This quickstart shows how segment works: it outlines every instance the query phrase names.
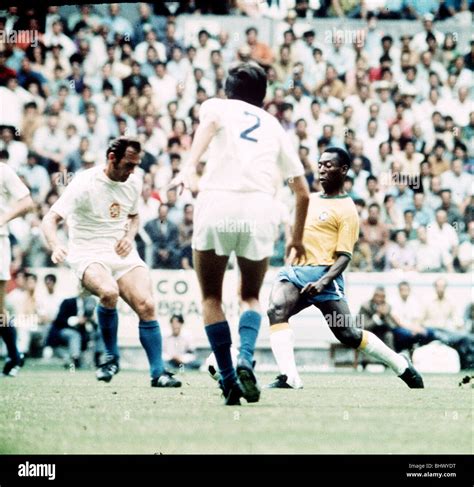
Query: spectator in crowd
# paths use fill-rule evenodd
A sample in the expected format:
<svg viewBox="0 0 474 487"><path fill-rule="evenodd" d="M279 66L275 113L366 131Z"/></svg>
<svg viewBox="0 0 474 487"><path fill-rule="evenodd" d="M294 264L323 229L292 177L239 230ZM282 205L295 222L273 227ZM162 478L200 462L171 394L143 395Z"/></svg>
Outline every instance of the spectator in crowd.
<svg viewBox="0 0 474 487"><path fill-rule="evenodd" d="M274 56L270 47L266 44L258 40L258 30L254 27L250 27L245 31L247 44L250 48L251 52L251 58L258 63L263 66L270 66L274 60Z"/></svg>
<svg viewBox="0 0 474 487"><path fill-rule="evenodd" d="M456 306L452 300L446 295L447 283L446 279L440 278L434 282L435 296L427 301L424 310L422 317L422 323L424 326L436 328L442 328L453 331L458 331L462 329L462 322L456 311Z"/></svg>
<svg viewBox="0 0 474 487"><path fill-rule="evenodd" d="M471 332L464 329L463 317L457 307L454 301L446 295L447 283L446 278L439 278L434 282L435 296L426 301L422 317L422 324L426 327L434 329L436 338L454 349L459 353L462 369L471 369L474 365L474 336Z"/></svg>
<svg viewBox="0 0 474 487"><path fill-rule="evenodd" d="M465 310L463 318L464 320L464 330L465 332L470 334L474 334L474 303L470 302L467 306Z"/></svg>
<svg viewBox="0 0 474 487"><path fill-rule="evenodd" d="M460 245L458 251L458 258L460 270L467 273L472 273L474 270L474 221L469 221L467 228L467 238Z"/></svg>
<svg viewBox="0 0 474 487"><path fill-rule="evenodd" d="M294 11L287 9L293 2L244 2L218 7L208 2L183 2L173 14L165 4L110 5L105 15L89 5L74 7L65 19L58 7L50 7L46 23L37 8L28 9L28 20L40 26L38 46L15 45L14 49L0 49L0 155L28 183L38 205L36 213L11 224L14 266L48 264L49 255L38 240L22 230L35 227L35 223L63 189L61 181L69 182L76 172L104 162L95 155L104 152L110 137L137 134L144 147L141 175L151 195L145 202L155 220L157 200L169 204L169 221L178 226L183 223L183 205L196 203L207 154L190 177L190 188L179 198L167 193L167 185L188 156L190 145L199 121L199 105L210 96L222 96L226 70L236 60L253 60L267 67L268 87L265 108L275 115L298 147L312 191L318 188L315 158L328 146L343 146L353 155L353 167L345 185L352 199L364 201L365 209L376 203L382 207L380 220L392 232L406 228L404 211L415 211L408 244L418 244L419 269L439 268L439 253L443 262L441 270L465 271L468 243L463 245L464 255L457 254L458 243L469 242L468 227L474 216L471 192L473 167L474 113L469 95L474 61L474 44L444 31L436 22L449 17L456 21L471 14L461 2L393 3L323 2L317 7L311 2L296 2ZM179 14L197 11L267 16L284 20L276 26L274 43L258 22L251 22L246 31L229 33L212 22L202 24L194 35ZM316 31L300 17L337 15L362 16L367 22L363 36L349 40L332 30L329 46L324 31ZM377 23L377 18L421 19L414 31L395 38ZM26 21L20 12L6 11L5 26ZM138 243L142 253L153 243L142 227ZM427 242L412 238L418 226L427 226ZM441 221L432 214L441 208L447 212L447 227ZM384 253L384 242L372 246L372 257ZM190 260L180 258L167 266L188 267ZM365 262L366 270L382 271L383 265ZM427 245L436 249L424 260L421 249ZM361 224L367 217L365 210L361 212ZM367 254L363 240L359 248Z"/></svg>
<svg viewBox="0 0 474 487"><path fill-rule="evenodd" d="M435 339L435 334L433 329L421 326L422 314L418 301L411 293L411 287L407 281L403 281L398 284L398 296L392 301L392 314L398 326L393 330L395 351L399 351L412 348L415 344L424 345L429 343Z"/></svg>
<svg viewBox="0 0 474 487"><path fill-rule="evenodd" d="M27 271L24 275L24 283L23 290L19 289L17 293L9 293L7 296L7 308L15 318L17 330L17 345L20 352L26 354L30 354L32 343L35 340L42 342L42 338L45 333L44 327L46 324L46 318L44 308L44 304L40 300L37 291L37 275Z"/></svg>
<svg viewBox="0 0 474 487"><path fill-rule="evenodd" d="M94 355L95 365L99 365L103 348L97 324L94 317L94 312L96 304L95 298L90 295L83 287L77 297L64 299L60 305L58 313L52 324L47 340L46 345L55 349L66 346L67 350L64 356L65 361L64 366L69 369L70 367L79 368L83 367L83 353L87 348L89 341L93 341L95 349Z"/></svg>
<svg viewBox="0 0 474 487"><path fill-rule="evenodd" d="M456 230L447 222L447 213L443 208L439 208L436 212L435 217L435 221L427 227L427 240L428 244L439 248L444 255L449 256L448 259L452 262L457 254L458 249L459 239Z"/></svg>
<svg viewBox="0 0 474 487"><path fill-rule="evenodd" d="M376 203L374 203L369 206L367 219L362 222L360 227L361 233L360 244L362 249L367 245L367 249L365 252L368 258L367 267L367 271L371 271L375 269L379 270L383 269L385 260L385 254L387 247L389 236L389 232L386 224L383 223L380 218L380 206Z"/></svg>
<svg viewBox="0 0 474 487"><path fill-rule="evenodd" d="M385 270L397 269L407 271L415 270L416 262L415 253L412 247L407 243L407 235L405 230L398 230L395 234L394 241L388 244L386 253L385 266Z"/></svg>
<svg viewBox="0 0 474 487"><path fill-rule="evenodd" d="M171 316L170 320L171 334L164 339L163 348L163 359L167 362L169 369L199 369L201 365L201 361L196 358L195 350L189 335L185 332L183 332L184 320L183 316L179 314Z"/></svg>
<svg viewBox="0 0 474 487"><path fill-rule="evenodd" d="M147 223L144 228L151 240L153 248L153 268L177 269L180 268L180 254L178 229L177 225L168 220L168 212L169 208L167 204L162 203L159 208L157 217Z"/></svg>
<svg viewBox="0 0 474 487"><path fill-rule="evenodd" d="M449 254L443 253L442 249L437 245L429 245L427 237L427 231L425 226L419 226L417 230L417 240L410 242L415 253L416 269L419 272L440 272L445 269L451 271L453 270L452 261L450 258Z"/></svg>
<svg viewBox="0 0 474 487"><path fill-rule="evenodd" d="M393 331L397 325L392 315L390 306L386 300L386 293L384 287L379 286L375 288L372 298L367 302L362 305L359 311L359 315L365 329L372 332L388 346L394 349L394 340Z"/></svg>

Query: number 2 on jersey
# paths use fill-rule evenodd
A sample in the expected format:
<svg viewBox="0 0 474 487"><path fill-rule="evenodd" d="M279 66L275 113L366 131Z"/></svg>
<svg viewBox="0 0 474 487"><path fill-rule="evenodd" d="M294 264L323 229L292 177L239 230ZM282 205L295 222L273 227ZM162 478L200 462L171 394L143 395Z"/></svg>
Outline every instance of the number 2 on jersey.
<svg viewBox="0 0 474 487"><path fill-rule="evenodd" d="M244 114L248 116L253 117L256 119L256 123L250 127L246 129L240 133L240 138L250 141L254 142L258 142L259 141L255 138L250 136L250 133L260 127L260 117L252 113L245 111Z"/></svg>

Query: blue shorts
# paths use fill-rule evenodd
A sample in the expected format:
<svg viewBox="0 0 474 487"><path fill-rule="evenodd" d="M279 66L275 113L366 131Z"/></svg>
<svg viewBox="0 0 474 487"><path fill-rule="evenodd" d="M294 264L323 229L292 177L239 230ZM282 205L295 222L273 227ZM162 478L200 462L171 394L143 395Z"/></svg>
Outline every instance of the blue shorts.
<svg viewBox="0 0 474 487"><path fill-rule="evenodd" d="M287 281L293 284L299 289L303 289L308 283L317 281L326 274L330 267L331 266L287 266L278 273L277 279L280 281ZM342 274L341 274L328 285L324 290L324 291L312 297L308 296L306 301L311 304L315 304L319 302L346 299L344 292L344 280Z"/></svg>

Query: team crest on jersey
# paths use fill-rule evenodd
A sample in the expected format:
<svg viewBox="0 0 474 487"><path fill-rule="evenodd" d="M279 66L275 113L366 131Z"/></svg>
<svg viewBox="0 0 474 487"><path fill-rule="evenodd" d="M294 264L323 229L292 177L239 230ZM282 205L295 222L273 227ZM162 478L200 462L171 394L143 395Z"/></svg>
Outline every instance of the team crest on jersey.
<svg viewBox="0 0 474 487"><path fill-rule="evenodd" d="M109 208L109 213L110 217L115 219L120 217L121 209L120 204L116 202L115 202L111 204Z"/></svg>
<svg viewBox="0 0 474 487"><path fill-rule="evenodd" d="M324 211L320 213L319 218L320 221L325 221L327 220L329 216L327 212L325 211Z"/></svg>

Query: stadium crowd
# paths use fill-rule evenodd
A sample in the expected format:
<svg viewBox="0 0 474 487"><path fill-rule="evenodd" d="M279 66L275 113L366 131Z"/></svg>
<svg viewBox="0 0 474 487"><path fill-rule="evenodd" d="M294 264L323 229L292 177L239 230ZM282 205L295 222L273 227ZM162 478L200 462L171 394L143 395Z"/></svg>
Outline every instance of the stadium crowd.
<svg viewBox="0 0 474 487"><path fill-rule="evenodd" d="M83 5L65 19L57 6L44 11L11 7L0 15L0 160L14 168L31 190L37 210L10 223L14 274L7 302L12 315L34 319L35 323L18 323L20 351L47 356L43 348L66 346L66 365L80 366L83 353L92 342L95 362L99 363L102 350L93 313L94 299L81 293L65 300L56 284L56 274L48 274L39 286L33 268L52 265L38 224L76 173L104 162L108 140L124 134L137 136L143 146L141 173L144 182L140 205L141 228L136 243L141 256L154 268L192 268L193 206L207 162L204 157L181 197L167 185L185 161L199 120L199 107L208 97L223 97L226 72L232 62L254 60L267 70L268 92L264 107L276 116L290 135L304 165L311 192L320 190L316 161L326 146L347 148L352 157L352 168L345 184L360 214L360 236L349 270L384 272L397 269L425 272L473 272L474 206L472 179L474 152L474 107L472 102L474 39L467 50L459 48L456 32L442 34L437 23L450 16L461 26L472 22L473 1L308 1L175 2L176 12L163 3L135 5L139 20L130 22L127 7L112 3L104 16L94 6ZM473 303L468 305L461 320L445 293L446 281L436 280L432 298L424 308L415 305L408 282L399 283L399 298L386 302L384 288L376 288L372 298L358 310L368 326L397 351L437 340L457 350L463 369L472 366ZM262 41L257 27L250 27L239 37L224 30L212 33L202 28L191 43L176 21L177 14L194 12L275 18L278 41L270 45ZM172 333L165 341L166 360L173 367L198 365L189 342L181 336L182 317L171 318ZM271 265L282 266L292 209L289 187L276 194L275 210L280 214L281 228ZM313 16L362 17L366 28L315 31L308 20ZM418 19L419 32L414 36L402 32L398 39L385 34L377 19Z"/></svg>
<svg viewBox="0 0 474 487"><path fill-rule="evenodd" d="M220 2L185 2L178 12L163 12L163 5L135 4L139 19L132 24L120 4L110 4L106 15L99 15L94 6L80 5L75 13L63 19L59 7L50 7L43 14L33 8L9 7L0 18L0 30L6 33L0 46L0 160L14 168L31 190L37 210L10 223L14 257L13 271L52 264L39 228L40 220L77 172L104 162L109 139L122 135L136 135L143 147L141 171L144 183L140 206L141 228L136 242L140 253L153 268L192 268L191 238L193 229L193 205L206 164L205 156L181 197L167 185L185 161L199 120L199 107L208 97L223 97L226 71L232 62L254 60L267 69L268 85L265 109L276 116L290 135L304 165L311 191L318 191L317 157L330 145L348 149L354 162L345 184L358 209L361 223L360 237L351 264L351 270L369 271L414 270L421 272L471 272L473 268L474 222L474 196L472 182L474 150L474 108L472 100L474 57L474 38L467 50L458 49L456 33L441 33L436 20L458 9L470 15L466 2L432 2L440 8L414 12L418 5L428 6L430 2L389 2L419 19L419 32L413 36L401 33L400 38L384 35L376 17L385 17L377 1L361 3L373 11L363 13L366 28L350 31L315 32L300 13L313 2L254 2L285 9L279 25L280 41L270 46L260 39L258 29L250 26L235 45L225 29L213 34L203 28L189 45L176 22L176 14L193 8L213 13ZM276 195L275 211L280 214L281 230L271 264L283 265L284 247L292 210L287 186ZM9 42L15 32L36 29L36 42ZM332 1L326 13L345 3ZM355 34L349 43L347 32Z"/></svg>

